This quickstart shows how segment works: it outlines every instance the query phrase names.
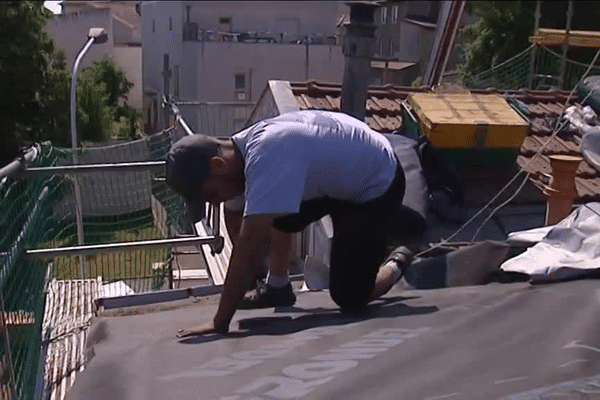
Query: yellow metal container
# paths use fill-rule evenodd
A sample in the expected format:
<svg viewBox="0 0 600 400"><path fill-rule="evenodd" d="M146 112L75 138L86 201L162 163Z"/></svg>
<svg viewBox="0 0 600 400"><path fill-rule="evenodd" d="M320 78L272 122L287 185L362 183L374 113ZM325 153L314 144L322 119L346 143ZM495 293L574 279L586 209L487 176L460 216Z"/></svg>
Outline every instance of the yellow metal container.
<svg viewBox="0 0 600 400"><path fill-rule="evenodd" d="M441 149L518 149L522 144L528 130L528 123L515 112L501 96L493 94L454 94L432 93L414 93L409 96L408 101L418 117L422 131L434 146Z"/></svg>

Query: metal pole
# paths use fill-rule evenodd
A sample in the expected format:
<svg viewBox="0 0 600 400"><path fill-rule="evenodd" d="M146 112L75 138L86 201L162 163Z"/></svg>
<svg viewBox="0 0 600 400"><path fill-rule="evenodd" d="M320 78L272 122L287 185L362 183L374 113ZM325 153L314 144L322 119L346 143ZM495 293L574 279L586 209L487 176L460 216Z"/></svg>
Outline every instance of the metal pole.
<svg viewBox="0 0 600 400"><path fill-rule="evenodd" d="M444 50L444 55L441 67L439 71L439 76L437 76L435 80L435 84L440 84L443 78L444 73L455 42L457 32L459 27L466 3L466 1L454 1L453 3L457 9L455 11L452 22L453 23L452 28L451 34L448 45Z"/></svg>
<svg viewBox="0 0 600 400"><path fill-rule="evenodd" d="M350 23L347 28L347 32L344 38L342 49L345 61L344 66L340 111L364 121L368 87L371 77L371 61L373 54L375 40L374 33L375 29L374 20L374 14L378 4L374 2L349 2L350 10Z"/></svg>
<svg viewBox="0 0 600 400"><path fill-rule="evenodd" d="M569 47L569 36L573 14L573 7L574 3L573 0L569 0L568 5L567 17L565 33L565 41L563 44L563 50L561 62L560 77L560 88L563 89L565 88L566 62L568 49Z"/></svg>
<svg viewBox="0 0 600 400"><path fill-rule="evenodd" d="M30 162L36 158L38 153L36 147L32 147L20 158L16 159L0 169L0 183L5 177L14 175L20 172L26 167L26 163Z"/></svg>
<svg viewBox="0 0 600 400"><path fill-rule="evenodd" d="M70 104L71 134L72 156L74 165L78 164L78 158L77 149L78 145L76 125L76 97L78 70L82 59L94 42L95 38L89 38L81 51L76 58L73 68L72 74ZM82 207L81 194L77 175L73 176L74 184L75 206L76 221L78 244L83 246L84 242L84 235L82 213ZM80 275L81 279L85 279L85 261L83 255L79 255L80 271Z"/></svg>
<svg viewBox="0 0 600 400"><path fill-rule="evenodd" d="M308 81L309 77L309 37L308 35L305 39L306 43L305 44L305 80Z"/></svg>
<svg viewBox="0 0 600 400"><path fill-rule="evenodd" d="M23 171L22 175L26 177L33 176L37 176L61 174L75 174L82 173L105 172L128 172L141 170L146 171L152 171L158 173L164 173L166 161L146 161L144 162L116 163L114 164L97 164L75 165L70 165L51 167L41 167L27 168Z"/></svg>
<svg viewBox="0 0 600 400"><path fill-rule="evenodd" d="M532 53L530 63L530 70L528 86L531 89L533 89L533 79L535 71L535 60L537 53L537 44L532 49ZM533 34L536 34L539 28L539 24L541 17L541 0L537 0L536 5L535 16L535 20Z"/></svg>
<svg viewBox="0 0 600 400"><path fill-rule="evenodd" d="M92 254L96 254L100 252L114 252L156 248L188 244L210 244L219 239L214 236L207 236L203 237L195 236L187 236L189 237L129 242L112 243L104 244L75 246L67 247L43 249L33 249L25 251L23 257L29 260L34 259L41 259L78 254L81 255Z"/></svg>

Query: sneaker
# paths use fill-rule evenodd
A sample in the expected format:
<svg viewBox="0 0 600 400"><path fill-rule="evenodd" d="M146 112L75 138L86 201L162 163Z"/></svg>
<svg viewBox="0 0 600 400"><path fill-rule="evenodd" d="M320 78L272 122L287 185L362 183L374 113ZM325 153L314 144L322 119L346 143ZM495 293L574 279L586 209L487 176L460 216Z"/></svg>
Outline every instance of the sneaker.
<svg viewBox="0 0 600 400"><path fill-rule="evenodd" d="M404 275L407 269L411 264L413 260L413 255L411 251L407 248L403 246L399 246L391 252L387 259L385 260L384 264L392 260L396 262L397 265L401 272L398 280L400 280Z"/></svg>
<svg viewBox="0 0 600 400"><path fill-rule="evenodd" d="M240 303L239 308L242 309L247 309L266 308L282 306L293 306L297 300L290 283L281 288L276 288L269 286L263 282L259 281L255 290L247 294Z"/></svg>

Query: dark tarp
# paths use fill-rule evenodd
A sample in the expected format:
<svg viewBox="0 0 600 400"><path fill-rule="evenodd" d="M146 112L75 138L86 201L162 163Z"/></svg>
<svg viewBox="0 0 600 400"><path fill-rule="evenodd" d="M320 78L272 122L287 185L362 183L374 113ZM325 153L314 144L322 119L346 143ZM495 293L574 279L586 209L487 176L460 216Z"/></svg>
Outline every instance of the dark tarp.
<svg viewBox="0 0 600 400"><path fill-rule="evenodd" d="M363 400L388 399L493 399L507 397L517 399L600 399L600 287L596 280L582 280L540 286L518 283L403 291L397 288L370 307L365 316L349 316L340 314L326 292L300 293L295 308L238 311L230 335L178 341L174 336L176 329L212 319L219 296L166 310L127 316L103 316L94 320L89 337L91 360L67 396L68 400L177 399L283 399L287 398Z"/></svg>

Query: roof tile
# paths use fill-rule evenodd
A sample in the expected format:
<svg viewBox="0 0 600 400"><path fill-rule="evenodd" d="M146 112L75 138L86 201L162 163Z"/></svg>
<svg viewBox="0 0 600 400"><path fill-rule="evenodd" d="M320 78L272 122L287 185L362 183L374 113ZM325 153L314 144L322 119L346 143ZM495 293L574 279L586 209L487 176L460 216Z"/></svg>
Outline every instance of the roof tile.
<svg viewBox="0 0 600 400"><path fill-rule="evenodd" d="M521 111L529 121L530 128L517 157L517 165L531 173L531 180L537 185L548 184L551 171L548 155L556 154L579 155L581 138L579 132L562 132L554 137L544 149L541 156L533 159L536 152L540 150L552 133L554 124L566 106L579 104L577 95L561 90L531 90L527 89L511 90L479 89L470 91L477 94L499 94L517 101L522 107ZM432 92L431 88L423 86L417 88L387 85L369 87L365 111L365 122L373 129L380 132L394 132L402 127L402 103L412 93ZM291 87L300 109L325 109L335 111L340 111L341 85L311 81L309 82L291 82ZM596 200L600 200L600 174L584 160L578 168L576 185L578 193L577 202Z"/></svg>

